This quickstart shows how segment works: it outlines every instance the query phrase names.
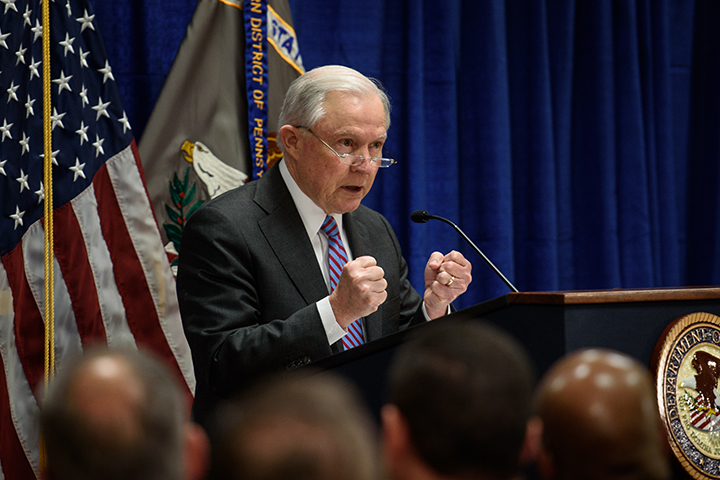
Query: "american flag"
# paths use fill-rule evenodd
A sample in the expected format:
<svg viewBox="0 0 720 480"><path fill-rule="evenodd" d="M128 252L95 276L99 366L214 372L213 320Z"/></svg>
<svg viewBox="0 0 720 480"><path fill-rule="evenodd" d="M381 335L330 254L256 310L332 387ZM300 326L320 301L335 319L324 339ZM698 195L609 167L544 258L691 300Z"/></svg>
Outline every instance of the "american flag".
<svg viewBox="0 0 720 480"><path fill-rule="evenodd" d="M131 128L122 107L112 68L108 63L91 7L86 0L51 0L50 9L52 140L54 223L55 326L57 366L62 369L62 359L96 341L112 346L131 345L151 349L167 359L188 386L188 395L195 389L189 350L181 326L174 283L148 197ZM43 205L45 195L43 181L42 5L40 0L0 0L0 247L0 473L0 478L17 479L39 478L39 432L38 419L43 371L44 302Z"/></svg>

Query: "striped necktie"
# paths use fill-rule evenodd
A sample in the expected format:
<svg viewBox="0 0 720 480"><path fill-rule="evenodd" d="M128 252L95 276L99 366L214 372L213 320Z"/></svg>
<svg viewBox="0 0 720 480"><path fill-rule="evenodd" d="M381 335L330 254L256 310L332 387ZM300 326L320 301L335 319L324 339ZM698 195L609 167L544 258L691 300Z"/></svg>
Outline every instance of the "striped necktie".
<svg viewBox="0 0 720 480"><path fill-rule="evenodd" d="M331 292L335 289L338 284L342 271L343 266L348 262L348 258L340 236L339 229L333 217L328 215L325 220L321 228L328 238L328 262L330 278ZM365 343L362 329L361 320L357 319L348 326L348 334L343 337L343 345L346 350Z"/></svg>

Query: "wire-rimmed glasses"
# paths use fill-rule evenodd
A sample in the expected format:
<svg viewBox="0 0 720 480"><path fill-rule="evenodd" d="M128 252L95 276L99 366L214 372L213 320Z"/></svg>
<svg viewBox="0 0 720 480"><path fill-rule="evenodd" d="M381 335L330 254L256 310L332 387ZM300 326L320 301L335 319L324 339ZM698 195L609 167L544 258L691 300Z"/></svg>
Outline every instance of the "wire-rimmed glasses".
<svg viewBox="0 0 720 480"><path fill-rule="evenodd" d="M367 159L361 155L351 154L340 154L327 143L314 133L310 127L298 126L295 128L303 128L307 130L335 154L341 163L351 166L359 166ZM368 159L371 165L378 168L386 168L396 163L397 162L383 145L383 149L391 158L385 158L373 157Z"/></svg>

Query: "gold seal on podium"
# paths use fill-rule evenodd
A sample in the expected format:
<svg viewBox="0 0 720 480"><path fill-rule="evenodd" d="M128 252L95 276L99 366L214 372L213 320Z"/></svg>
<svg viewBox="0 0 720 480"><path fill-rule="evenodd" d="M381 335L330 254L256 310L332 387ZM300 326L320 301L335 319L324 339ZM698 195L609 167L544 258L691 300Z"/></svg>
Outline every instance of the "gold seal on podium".
<svg viewBox="0 0 720 480"><path fill-rule="evenodd" d="M671 448L686 471L696 479L720 479L720 393L717 388L720 377L720 317L708 313L698 312L681 317L668 326L656 348L655 356L657 368L656 377L658 408L667 430Z"/></svg>

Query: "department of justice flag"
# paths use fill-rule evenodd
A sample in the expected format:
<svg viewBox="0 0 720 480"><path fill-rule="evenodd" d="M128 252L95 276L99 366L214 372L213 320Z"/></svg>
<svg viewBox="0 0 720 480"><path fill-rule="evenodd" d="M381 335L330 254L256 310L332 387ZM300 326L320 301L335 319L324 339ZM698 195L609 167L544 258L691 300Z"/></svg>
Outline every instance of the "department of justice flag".
<svg viewBox="0 0 720 480"><path fill-rule="evenodd" d="M194 379L188 345L182 331L174 283L147 193L132 130L122 107L112 68L108 63L92 10L87 0L54 0L49 4L50 14L53 193L56 363L60 369L64 358L93 343L148 348L161 355L186 383L189 396L194 389ZM42 48L41 0L4 0L0 1L0 343L0 479L39 479L39 398L44 369L44 230Z"/></svg>

